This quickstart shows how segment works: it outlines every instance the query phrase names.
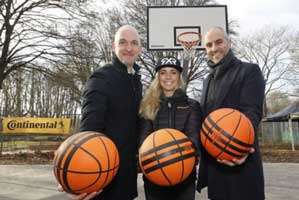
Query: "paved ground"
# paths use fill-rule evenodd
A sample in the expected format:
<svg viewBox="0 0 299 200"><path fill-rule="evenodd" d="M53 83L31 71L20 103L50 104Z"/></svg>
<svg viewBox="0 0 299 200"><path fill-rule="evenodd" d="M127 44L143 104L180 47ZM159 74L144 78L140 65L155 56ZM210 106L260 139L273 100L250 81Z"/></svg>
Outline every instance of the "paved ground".
<svg viewBox="0 0 299 200"><path fill-rule="evenodd" d="M48 165L0 165L0 200L65 200L67 199L64 194L57 191L54 177L51 172L52 167ZM270 200L299 200L298 190L299 192L299 164L287 163L266 163L264 165L266 189L266 197ZM140 178L139 183L139 191L140 195L137 200L144 200L142 188L142 181ZM206 191L200 195L197 192L197 199L203 200L207 200Z"/></svg>

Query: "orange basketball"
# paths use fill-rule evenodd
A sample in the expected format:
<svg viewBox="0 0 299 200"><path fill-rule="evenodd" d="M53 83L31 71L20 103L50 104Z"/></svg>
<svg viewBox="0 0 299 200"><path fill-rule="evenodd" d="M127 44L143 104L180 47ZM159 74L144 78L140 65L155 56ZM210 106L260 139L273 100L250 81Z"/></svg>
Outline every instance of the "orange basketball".
<svg viewBox="0 0 299 200"><path fill-rule="evenodd" d="M254 130L252 125L249 119L243 114L237 110L229 108L222 108L212 112L208 115L203 123L200 135L202 144L205 148L209 154L218 159L231 161L234 158L239 159L243 157L248 154L254 142Z"/></svg>
<svg viewBox="0 0 299 200"><path fill-rule="evenodd" d="M144 141L142 145L139 150L139 163L143 173L151 182L161 186L172 186L177 184L185 180L191 173L194 169L197 155L196 150L191 142L188 137L181 132L177 130L173 129L161 129L154 132L147 137Z"/></svg>
<svg viewBox="0 0 299 200"><path fill-rule="evenodd" d="M114 143L109 138L102 134L97 132L86 131L75 134L70 137L62 143L55 153L54 162L54 173L57 180L61 185L65 192L76 194L85 193L89 193L100 190L109 184L118 171L119 165L119 156L118 151Z"/></svg>

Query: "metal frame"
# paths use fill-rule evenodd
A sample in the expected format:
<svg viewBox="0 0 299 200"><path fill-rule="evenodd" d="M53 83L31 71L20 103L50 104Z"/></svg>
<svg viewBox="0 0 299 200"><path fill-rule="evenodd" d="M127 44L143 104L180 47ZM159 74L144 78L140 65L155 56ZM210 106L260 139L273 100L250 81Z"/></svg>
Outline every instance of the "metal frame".
<svg viewBox="0 0 299 200"><path fill-rule="evenodd" d="M178 49L168 48L157 48L153 49L149 47L149 42L150 38L149 33L149 10L153 8L155 9L164 8L197 8L214 7L222 7L225 9L225 13L226 29L227 33L228 31L228 17L227 6L225 5L207 5L205 6L148 6L147 9L147 47L146 47L148 51L183 51L183 48ZM203 48L197 48L195 49L202 50L203 50ZM190 27L192 28L194 26L187 26L185 27ZM182 26L177 26L180 27L184 27ZM178 46L180 46L179 44Z"/></svg>

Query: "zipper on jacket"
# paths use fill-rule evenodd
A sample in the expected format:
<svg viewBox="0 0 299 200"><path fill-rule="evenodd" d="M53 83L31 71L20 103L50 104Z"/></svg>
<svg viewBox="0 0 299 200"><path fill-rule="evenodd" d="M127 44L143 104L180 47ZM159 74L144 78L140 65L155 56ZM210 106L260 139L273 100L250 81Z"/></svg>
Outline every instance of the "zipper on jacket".
<svg viewBox="0 0 299 200"><path fill-rule="evenodd" d="M171 102L168 101L167 106L168 104L168 127L172 127L172 114L171 110L172 106Z"/></svg>

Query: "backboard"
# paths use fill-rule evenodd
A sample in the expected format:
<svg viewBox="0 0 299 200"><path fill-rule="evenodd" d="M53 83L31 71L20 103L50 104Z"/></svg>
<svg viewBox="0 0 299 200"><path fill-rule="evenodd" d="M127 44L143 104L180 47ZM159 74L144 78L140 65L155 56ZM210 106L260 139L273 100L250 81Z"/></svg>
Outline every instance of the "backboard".
<svg viewBox="0 0 299 200"><path fill-rule="evenodd" d="M149 6L147 9L147 50L183 50L181 44L177 41L177 37L184 32L195 32L203 35L211 28L216 26L221 27L227 32L228 30L227 7L224 5L219 5L215 6L197 6L187 7L183 6L177 7ZM204 40L195 47L197 49L204 49Z"/></svg>

